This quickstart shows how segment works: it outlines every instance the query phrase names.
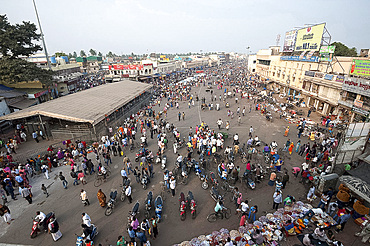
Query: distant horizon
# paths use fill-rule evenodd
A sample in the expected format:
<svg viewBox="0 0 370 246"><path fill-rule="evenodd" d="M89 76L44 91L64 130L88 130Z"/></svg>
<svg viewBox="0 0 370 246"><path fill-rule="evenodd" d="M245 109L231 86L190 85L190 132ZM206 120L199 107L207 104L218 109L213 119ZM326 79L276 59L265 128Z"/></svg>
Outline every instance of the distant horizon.
<svg viewBox="0 0 370 246"><path fill-rule="evenodd" d="M279 47L283 46L285 32L302 27L306 24L317 24L325 22L328 30L332 38L331 42L340 42L351 48L355 46L358 52L369 47L370 33L366 32L370 17L367 12L370 6L370 1L363 0L353 1L342 0L336 1L324 1L314 0L310 1L310 10L302 2L290 0L279 1L269 0L235 0L232 4L219 0L205 0L201 1L189 0L167 0L155 1L143 0L139 1L131 0L84 0L74 1L70 0L58 1L35 0L46 42L48 52L51 56L57 52L71 53L75 50L79 56L80 50L84 50L87 55L91 48L105 55L110 51L118 55L127 54L143 54L158 53L169 54L182 53L235 52L241 54L251 54L263 49L276 45L278 33L280 36ZM18 0L16 1L3 1L0 15L5 13L12 24L30 21L38 27L32 0ZM355 11L346 11L349 2Z"/></svg>

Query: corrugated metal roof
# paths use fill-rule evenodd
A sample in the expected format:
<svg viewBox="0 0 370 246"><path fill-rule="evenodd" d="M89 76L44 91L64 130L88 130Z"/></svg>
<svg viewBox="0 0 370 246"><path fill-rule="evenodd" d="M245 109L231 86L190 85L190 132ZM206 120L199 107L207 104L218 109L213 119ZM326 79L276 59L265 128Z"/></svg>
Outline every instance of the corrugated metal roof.
<svg viewBox="0 0 370 246"><path fill-rule="evenodd" d="M103 85L65 96L40 104L0 117L0 120L13 120L40 115L76 122L87 122L94 125L101 121L105 116L110 114L127 103L146 90L150 89L153 85L128 80L124 80L119 82Z"/></svg>

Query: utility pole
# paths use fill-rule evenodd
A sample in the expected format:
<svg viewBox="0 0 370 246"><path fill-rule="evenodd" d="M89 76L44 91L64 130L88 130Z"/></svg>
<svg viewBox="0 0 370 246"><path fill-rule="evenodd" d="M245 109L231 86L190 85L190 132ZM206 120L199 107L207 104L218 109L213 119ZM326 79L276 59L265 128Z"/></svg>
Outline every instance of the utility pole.
<svg viewBox="0 0 370 246"><path fill-rule="evenodd" d="M49 70L51 70L51 65L50 63L48 54L45 41L43 32L41 26L40 20L38 14L37 8L36 7L35 0L33 0L33 3L37 19L41 35L42 43L43 41L43 46L46 57Z"/></svg>

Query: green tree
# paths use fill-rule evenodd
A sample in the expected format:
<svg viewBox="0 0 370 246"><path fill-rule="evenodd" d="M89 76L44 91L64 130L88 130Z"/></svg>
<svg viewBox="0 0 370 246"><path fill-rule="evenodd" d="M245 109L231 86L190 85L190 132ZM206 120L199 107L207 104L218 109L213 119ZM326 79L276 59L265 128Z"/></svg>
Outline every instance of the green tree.
<svg viewBox="0 0 370 246"><path fill-rule="evenodd" d="M106 56L109 57L114 57L114 55L110 50Z"/></svg>
<svg viewBox="0 0 370 246"><path fill-rule="evenodd" d="M86 56L86 54L84 50L81 50L80 53L80 57L82 57Z"/></svg>
<svg viewBox="0 0 370 246"><path fill-rule="evenodd" d="M57 57L63 56L67 56L67 54L63 52L56 52L54 56Z"/></svg>
<svg viewBox="0 0 370 246"><path fill-rule="evenodd" d="M102 57L104 55L100 52L98 52L98 56Z"/></svg>
<svg viewBox="0 0 370 246"><path fill-rule="evenodd" d="M94 49L90 49L89 53L93 56L96 56L97 53L96 52Z"/></svg>
<svg viewBox="0 0 370 246"><path fill-rule="evenodd" d="M75 50L73 53L73 58L77 58L77 54Z"/></svg>
<svg viewBox="0 0 370 246"><path fill-rule="evenodd" d="M354 47L350 48L348 47L344 44L340 42L335 42L330 45L336 45L334 55L337 56L355 57L357 56L357 49Z"/></svg>
<svg viewBox="0 0 370 246"><path fill-rule="evenodd" d="M53 72L49 70L42 69L34 64L18 57L22 56L28 56L42 49L40 45L35 44L40 40L40 35L36 33L37 29L34 23L27 22L23 22L20 24L11 25L8 21L6 15L0 15L0 53L2 56L0 60L0 81L10 84L25 81L32 81L37 80L46 85L51 84Z"/></svg>
<svg viewBox="0 0 370 246"><path fill-rule="evenodd" d="M70 52L68 55L69 60L70 59L74 57L73 56Z"/></svg>

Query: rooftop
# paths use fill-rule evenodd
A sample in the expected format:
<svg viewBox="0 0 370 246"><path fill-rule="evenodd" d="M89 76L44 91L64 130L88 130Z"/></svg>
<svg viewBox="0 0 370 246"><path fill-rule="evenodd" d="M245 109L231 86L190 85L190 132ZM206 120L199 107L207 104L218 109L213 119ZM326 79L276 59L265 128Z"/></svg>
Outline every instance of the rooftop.
<svg viewBox="0 0 370 246"><path fill-rule="evenodd" d="M124 80L122 81L103 85L65 96L40 104L0 117L0 120L13 120L40 115L55 118L76 122L87 122L95 125L101 121L105 116L110 114L130 101L140 94L152 87L152 85L128 80Z"/></svg>

